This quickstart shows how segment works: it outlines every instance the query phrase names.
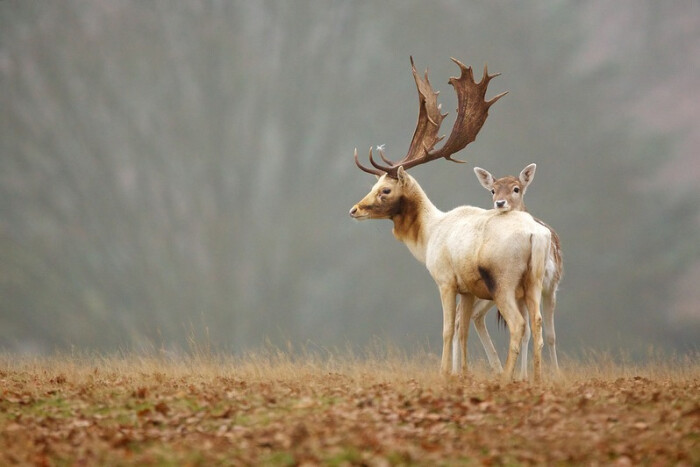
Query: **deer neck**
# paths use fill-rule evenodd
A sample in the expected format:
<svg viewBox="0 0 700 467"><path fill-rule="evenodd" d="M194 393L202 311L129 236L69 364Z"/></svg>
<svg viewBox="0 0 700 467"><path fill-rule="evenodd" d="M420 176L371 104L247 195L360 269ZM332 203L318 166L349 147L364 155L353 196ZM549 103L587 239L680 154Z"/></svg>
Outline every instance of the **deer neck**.
<svg viewBox="0 0 700 467"><path fill-rule="evenodd" d="M405 244L411 252L420 262L425 263L427 244L434 221L443 214L428 198L421 188L416 184L405 193L400 202L397 212L391 218L394 224L393 233L396 239Z"/></svg>

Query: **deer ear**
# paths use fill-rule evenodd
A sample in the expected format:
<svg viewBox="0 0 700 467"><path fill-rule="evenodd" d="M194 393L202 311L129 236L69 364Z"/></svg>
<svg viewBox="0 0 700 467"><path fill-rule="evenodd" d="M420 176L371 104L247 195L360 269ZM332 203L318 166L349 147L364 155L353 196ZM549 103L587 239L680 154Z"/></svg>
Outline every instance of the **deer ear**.
<svg viewBox="0 0 700 467"><path fill-rule="evenodd" d="M523 191L531 183L534 178L536 168L536 164L532 163L524 168L521 172L519 176L519 180L523 185Z"/></svg>
<svg viewBox="0 0 700 467"><path fill-rule="evenodd" d="M399 166L398 170L397 171L397 179L399 183L403 185L404 184L408 181L408 177L406 172L403 166Z"/></svg>
<svg viewBox="0 0 700 467"><path fill-rule="evenodd" d="M492 189L494 181L494 177L486 170L479 167L474 167L474 171L481 185L486 189L490 191Z"/></svg>

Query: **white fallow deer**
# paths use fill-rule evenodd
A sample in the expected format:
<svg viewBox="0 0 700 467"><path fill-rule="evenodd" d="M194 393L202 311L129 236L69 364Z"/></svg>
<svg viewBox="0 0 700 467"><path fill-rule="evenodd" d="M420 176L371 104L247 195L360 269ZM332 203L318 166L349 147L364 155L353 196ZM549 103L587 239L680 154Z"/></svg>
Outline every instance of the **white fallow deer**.
<svg viewBox="0 0 700 467"><path fill-rule="evenodd" d="M489 80L498 75L489 75L486 67L481 81L476 83L471 69L454 59L461 70L461 77L449 79L458 96L457 116L451 134L440 149L433 148L442 139L438 133L443 117L426 73L424 80L420 78L411 59L413 74L419 94L419 116L417 126L407 155L399 162L392 162L380 151L383 164L373 160L371 148L369 154L370 168L361 165L355 149L355 162L360 169L377 176L378 180L367 195L349 211L354 219L389 219L393 221L393 233L428 270L438 286L443 310L443 341L441 372L447 375L451 368L451 352L457 309L462 322L469 323L473 302L478 299L495 300L510 331L510 345L502 379L511 380L525 328L522 312L528 307L535 343L533 359L536 381L541 373L541 351L542 343L541 318L539 305L550 236L549 230L534 220L528 213L515 211L506 213L469 206L459 207L444 213L431 202L416 180L405 171L415 166L442 158L455 161L450 157L473 141L487 118L488 110L505 92L486 102L485 96ZM468 336L468 326L463 326L459 335L462 352L462 373L467 371L466 341ZM457 308L457 294L461 302Z"/></svg>
<svg viewBox="0 0 700 467"><path fill-rule="evenodd" d="M556 305L556 296L559 283L563 275L563 265L561 247L558 234L550 226L535 218L537 222L549 229L552 240L547 255L542 294L542 313L545 338L552 366L555 372L559 371L558 361L556 351L556 338L554 324L554 312ZM494 208L503 212L516 211L527 212L524 201L524 196L528 187L534 178L536 167L534 163L524 168L517 177L507 176L497 179L490 172L475 166L474 171L481 185L492 194ZM472 317L475 327L486 353L491 367L497 371L502 371L501 363L484 322L485 315L494 305L494 301L484 300L476 300L472 312ZM526 316L526 326L521 349L521 366L520 377L524 380L527 376L527 352L530 336L530 331ZM453 346L453 372L458 372L460 352L456 340ZM461 327L458 315L455 334Z"/></svg>

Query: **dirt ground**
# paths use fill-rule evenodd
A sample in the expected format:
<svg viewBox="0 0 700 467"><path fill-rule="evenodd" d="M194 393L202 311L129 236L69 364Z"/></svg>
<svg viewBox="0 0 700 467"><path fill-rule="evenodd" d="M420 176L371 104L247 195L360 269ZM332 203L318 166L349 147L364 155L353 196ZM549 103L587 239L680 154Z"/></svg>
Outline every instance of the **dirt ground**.
<svg viewBox="0 0 700 467"><path fill-rule="evenodd" d="M424 359L331 360L254 357L243 359L193 358L182 361L135 357L58 357L24 361L8 355L0 357L0 465L30 464L45 465L77 464L98 465L174 464L181 465L468 465L497 464L676 465L700 465L700 364L693 358L650 366L623 367L605 363L570 364L562 376L537 386L527 382L499 384L493 375L477 369L468 377L439 377L436 360Z"/></svg>

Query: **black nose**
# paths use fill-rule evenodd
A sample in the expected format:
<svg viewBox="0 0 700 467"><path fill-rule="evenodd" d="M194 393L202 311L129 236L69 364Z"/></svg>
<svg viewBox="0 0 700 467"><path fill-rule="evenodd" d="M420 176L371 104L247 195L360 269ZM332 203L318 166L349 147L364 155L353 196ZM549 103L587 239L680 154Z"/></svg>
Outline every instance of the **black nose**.
<svg viewBox="0 0 700 467"><path fill-rule="evenodd" d="M504 200L499 200L501 201L496 201L496 206L499 208L501 208L505 206L506 201Z"/></svg>
<svg viewBox="0 0 700 467"><path fill-rule="evenodd" d="M351 215L354 215L357 211L357 206L355 206L350 210L349 214Z"/></svg>

